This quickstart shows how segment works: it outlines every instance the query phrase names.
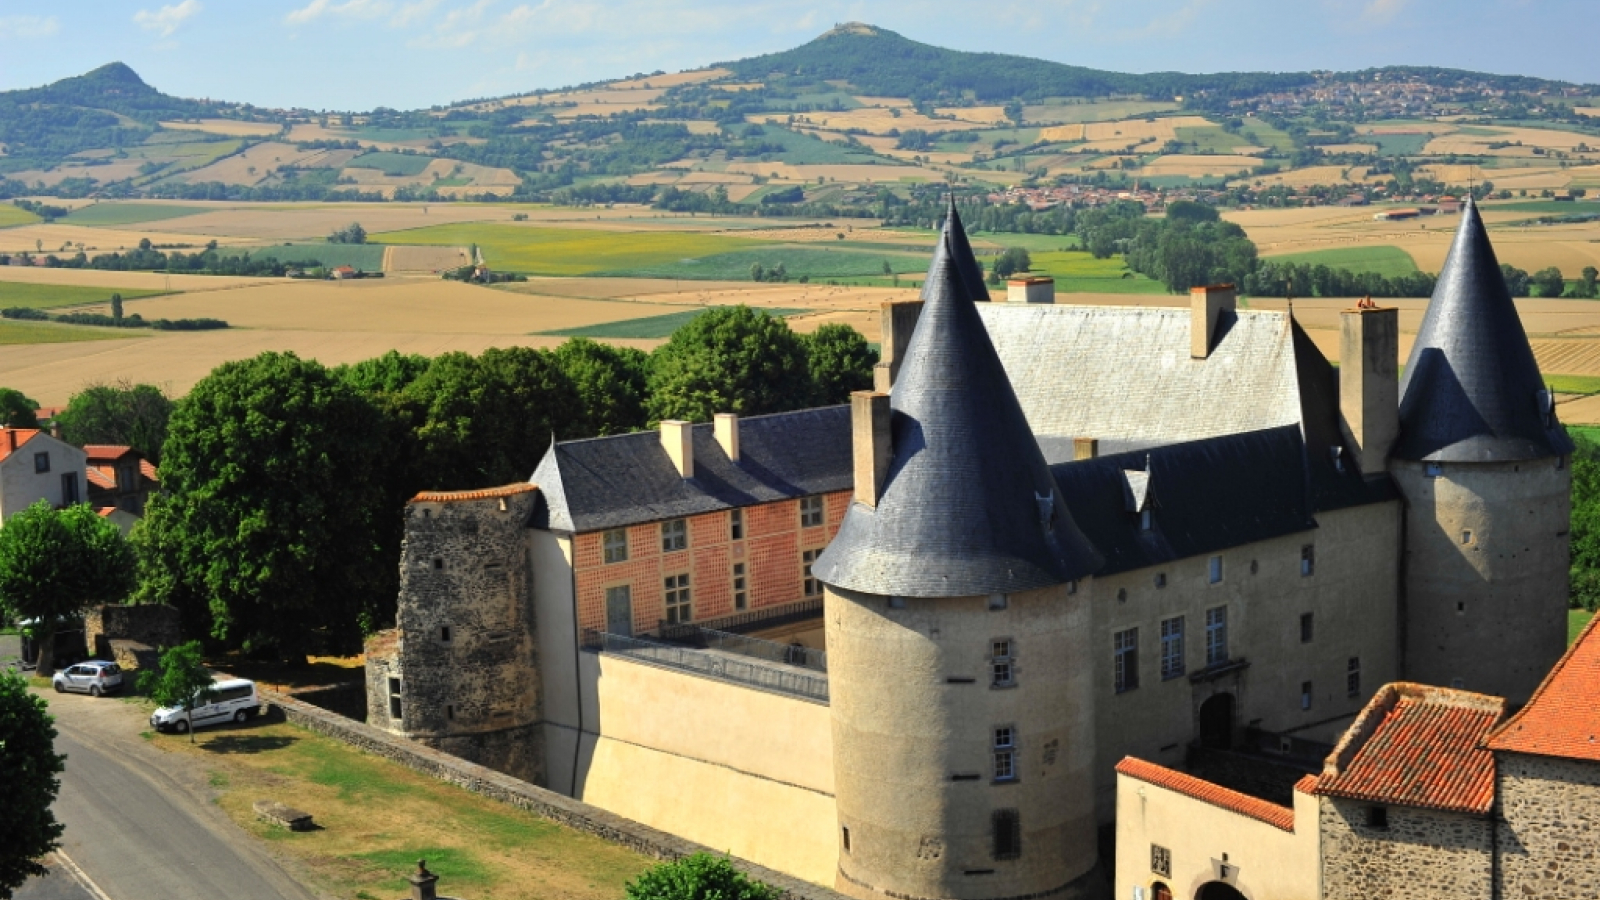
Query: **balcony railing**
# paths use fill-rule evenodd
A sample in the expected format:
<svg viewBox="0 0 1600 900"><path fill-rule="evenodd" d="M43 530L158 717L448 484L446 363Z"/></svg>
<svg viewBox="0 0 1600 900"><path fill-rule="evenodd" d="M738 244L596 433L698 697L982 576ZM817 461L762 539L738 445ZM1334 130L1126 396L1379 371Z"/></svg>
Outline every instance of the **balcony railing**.
<svg viewBox="0 0 1600 900"><path fill-rule="evenodd" d="M781 605L749 610L695 623L674 624L658 623L657 631L663 639L670 641L680 640L692 635L696 629L707 627L724 632L737 633L773 628L814 619L820 621L823 614L823 600L819 597Z"/></svg>
<svg viewBox="0 0 1600 900"><path fill-rule="evenodd" d="M690 626L691 630L674 632L677 640L693 647L710 649L827 673L826 651L808 648L798 644L785 644L698 626Z"/></svg>
<svg viewBox="0 0 1600 900"><path fill-rule="evenodd" d="M775 663L760 658L738 659L733 651L715 652L586 629L584 633L584 649L621 655L718 679L793 695L824 703L830 698L826 674Z"/></svg>

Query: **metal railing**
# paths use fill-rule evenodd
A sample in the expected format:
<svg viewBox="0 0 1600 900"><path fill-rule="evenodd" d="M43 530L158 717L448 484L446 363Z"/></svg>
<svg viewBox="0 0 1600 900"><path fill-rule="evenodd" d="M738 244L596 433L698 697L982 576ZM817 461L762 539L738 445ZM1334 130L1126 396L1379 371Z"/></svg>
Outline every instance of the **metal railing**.
<svg viewBox="0 0 1600 900"><path fill-rule="evenodd" d="M798 644L785 644L702 627L698 628L692 641L707 648L827 673L826 651L808 648Z"/></svg>
<svg viewBox="0 0 1600 900"><path fill-rule="evenodd" d="M677 640L692 636L697 628L710 627L723 632L738 633L782 626L812 619L821 619L824 607L822 598L814 598L781 605L749 610L696 623L672 624L660 622L657 630L665 640Z"/></svg>
<svg viewBox="0 0 1600 900"><path fill-rule="evenodd" d="M790 694L826 703L829 698L827 675L754 660L749 662L697 649L590 630L584 633L584 649L627 656L711 677Z"/></svg>

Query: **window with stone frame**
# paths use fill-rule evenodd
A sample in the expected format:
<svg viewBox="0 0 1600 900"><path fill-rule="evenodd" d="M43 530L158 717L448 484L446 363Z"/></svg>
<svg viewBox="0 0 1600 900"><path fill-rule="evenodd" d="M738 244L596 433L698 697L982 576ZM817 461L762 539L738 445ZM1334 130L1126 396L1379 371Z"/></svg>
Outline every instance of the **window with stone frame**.
<svg viewBox="0 0 1600 900"><path fill-rule="evenodd" d="M744 539L744 521L743 510L737 508L730 511L729 523L730 527L730 540L736 541Z"/></svg>
<svg viewBox="0 0 1600 900"><path fill-rule="evenodd" d="M1114 647L1114 685L1116 694L1138 688L1138 628L1130 628L1115 633L1113 637Z"/></svg>
<svg viewBox="0 0 1600 900"><path fill-rule="evenodd" d="M662 523L661 527L662 543L662 552L670 552L687 550L687 525L685 519L674 519Z"/></svg>
<svg viewBox="0 0 1600 900"><path fill-rule="evenodd" d="M1015 641L1010 638L999 638L991 641L991 687L1008 688L1016 686L1016 650Z"/></svg>
<svg viewBox="0 0 1600 900"><path fill-rule="evenodd" d="M1314 575L1315 567L1315 546L1309 544L1303 546L1301 550L1300 573L1302 577L1309 577Z"/></svg>
<svg viewBox="0 0 1600 900"><path fill-rule="evenodd" d="M1229 659L1227 625L1227 608L1223 606L1206 610L1206 657L1208 667L1226 663Z"/></svg>
<svg viewBox="0 0 1600 900"><path fill-rule="evenodd" d="M799 506L801 523L802 528L817 527L823 525L825 520L824 503L824 498L819 495L801 498Z"/></svg>
<svg viewBox="0 0 1600 900"><path fill-rule="evenodd" d="M1007 725L993 728L993 744L994 780L998 782L1013 781L1019 776L1016 762L1017 746L1016 732L1014 726Z"/></svg>
<svg viewBox="0 0 1600 900"><path fill-rule="evenodd" d="M1185 672L1184 645L1184 616L1179 616L1163 620L1160 624L1161 650L1161 670L1163 681L1182 676Z"/></svg>
<svg viewBox="0 0 1600 900"><path fill-rule="evenodd" d="M607 564L623 562L629 559L627 530L619 528L603 532L602 538L603 552L603 562Z"/></svg>
<svg viewBox="0 0 1600 900"><path fill-rule="evenodd" d="M813 567L815 562L821 554L821 549L803 550L801 555L803 596L809 598L819 597L822 593L822 587L820 581L813 574Z"/></svg>
<svg viewBox="0 0 1600 900"><path fill-rule="evenodd" d="M664 600L667 624L679 624L691 622L693 617L689 577L688 573L666 576L664 583Z"/></svg>
<svg viewBox="0 0 1600 900"><path fill-rule="evenodd" d="M1314 613L1308 612L1300 615L1300 639L1301 643L1309 643L1313 641L1314 637Z"/></svg>
<svg viewBox="0 0 1600 900"><path fill-rule="evenodd" d="M999 809L992 812L993 844L993 857L997 860L1014 860L1020 858L1021 850L1021 839L1020 812L1015 809Z"/></svg>
<svg viewBox="0 0 1600 900"><path fill-rule="evenodd" d="M745 610L748 605L748 598L746 568L746 563L733 563L732 570L733 596L733 605L735 610Z"/></svg>
<svg viewBox="0 0 1600 900"><path fill-rule="evenodd" d="M1150 849L1151 870L1155 875L1171 878L1171 853L1169 849L1152 843Z"/></svg>

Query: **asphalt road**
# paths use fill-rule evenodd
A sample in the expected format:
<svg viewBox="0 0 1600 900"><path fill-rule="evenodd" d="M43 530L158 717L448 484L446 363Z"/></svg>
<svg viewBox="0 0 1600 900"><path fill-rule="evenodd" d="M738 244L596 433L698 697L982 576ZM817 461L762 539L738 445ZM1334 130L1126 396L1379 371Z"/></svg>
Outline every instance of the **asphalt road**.
<svg viewBox="0 0 1600 900"><path fill-rule="evenodd" d="M256 840L233 823L209 800L203 767L192 756L162 752L138 736L145 726L143 708L111 698L48 694L58 731L56 749L68 756L54 812L65 827L61 849L67 861L57 861L50 878L31 881L17 897L26 900L318 900L318 895L295 882Z"/></svg>

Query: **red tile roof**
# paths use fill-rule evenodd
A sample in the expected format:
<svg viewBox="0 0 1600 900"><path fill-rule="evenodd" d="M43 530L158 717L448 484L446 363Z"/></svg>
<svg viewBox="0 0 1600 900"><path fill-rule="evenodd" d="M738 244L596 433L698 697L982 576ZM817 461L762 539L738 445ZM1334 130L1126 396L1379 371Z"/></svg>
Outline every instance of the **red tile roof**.
<svg viewBox="0 0 1600 900"><path fill-rule="evenodd" d="M89 445L82 447L90 461L98 460L113 461L129 453L134 452L132 447L124 445Z"/></svg>
<svg viewBox="0 0 1600 900"><path fill-rule="evenodd" d="M91 485L105 489L112 490L116 488L115 472L90 465L86 467L86 479Z"/></svg>
<svg viewBox="0 0 1600 900"><path fill-rule="evenodd" d="M28 441L43 432L37 429L22 429L0 428L0 460L6 459L14 450L20 449Z"/></svg>
<svg viewBox="0 0 1600 900"><path fill-rule="evenodd" d="M538 486L528 483L518 483L501 487L478 490L445 492L435 491L425 491L416 495L410 502L443 502L464 501L505 497L538 490Z"/></svg>
<svg viewBox="0 0 1600 900"><path fill-rule="evenodd" d="M140 463L141 474L152 481L159 481L159 473L157 468L151 461L142 459Z"/></svg>
<svg viewBox="0 0 1600 900"><path fill-rule="evenodd" d="M1285 831L1294 831L1294 810L1214 784L1184 773L1130 756L1124 758L1116 767L1117 772L1207 803L1266 823Z"/></svg>
<svg viewBox="0 0 1600 900"><path fill-rule="evenodd" d="M1600 762L1600 630L1600 615L1592 620L1543 681L1526 706L1491 735L1484 744L1490 751L1506 751Z"/></svg>
<svg viewBox="0 0 1600 900"><path fill-rule="evenodd" d="M117 507L97 507L96 512L99 517L106 518L108 517L117 511Z"/></svg>
<svg viewBox="0 0 1600 900"><path fill-rule="evenodd" d="M1385 684L1356 719L1327 760L1313 794L1482 815L1488 814L1494 795L1494 756L1479 744L1505 714L1504 699L1463 691L1406 683Z"/></svg>

